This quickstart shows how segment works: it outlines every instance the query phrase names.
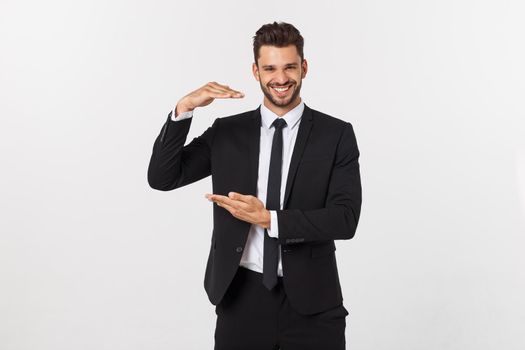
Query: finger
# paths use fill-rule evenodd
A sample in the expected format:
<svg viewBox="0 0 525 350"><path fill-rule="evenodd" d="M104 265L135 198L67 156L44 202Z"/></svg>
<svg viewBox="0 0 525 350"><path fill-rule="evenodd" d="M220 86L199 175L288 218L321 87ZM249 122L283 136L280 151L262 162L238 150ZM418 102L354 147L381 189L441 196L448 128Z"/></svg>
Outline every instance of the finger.
<svg viewBox="0 0 525 350"><path fill-rule="evenodd" d="M250 203L252 202L254 197L251 195L244 195L233 191L228 193L229 198L236 200L241 201L245 203Z"/></svg>
<svg viewBox="0 0 525 350"><path fill-rule="evenodd" d="M211 81L209 85L215 88L227 91L236 92L241 92L230 88L230 86L217 83L218 82L213 81L212 83Z"/></svg>
<svg viewBox="0 0 525 350"><path fill-rule="evenodd" d="M212 200L227 205L236 209L243 210L247 211L250 207L250 205L239 200L232 199L226 196L220 195L213 195Z"/></svg>
<svg viewBox="0 0 525 350"><path fill-rule="evenodd" d="M229 98L238 98L241 96L235 96L234 94L225 92L209 91L208 92L208 96L214 98L220 98L224 99Z"/></svg>
<svg viewBox="0 0 525 350"><path fill-rule="evenodd" d="M225 89L230 89L230 86L229 85L219 84L219 83L215 81L211 81L213 82L210 82L210 84L216 87L219 87Z"/></svg>
<svg viewBox="0 0 525 350"><path fill-rule="evenodd" d="M208 199L214 202L219 203L225 203L231 205L230 203L226 203L226 200L230 199L228 197L216 194L211 194L207 196Z"/></svg>
<svg viewBox="0 0 525 350"><path fill-rule="evenodd" d="M221 195L211 194L205 194L205 196L209 201L217 203L217 202L221 201L220 196Z"/></svg>
<svg viewBox="0 0 525 350"><path fill-rule="evenodd" d="M206 196L211 199L215 201L216 200L220 200L224 198L228 198L227 197L222 195L216 194L207 194Z"/></svg>
<svg viewBox="0 0 525 350"><path fill-rule="evenodd" d="M208 84L209 87L214 88L217 90L233 94L233 97L243 97L244 95L244 93L240 91L232 89L227 85L223 85L213 81Z"/></svg>
<svg viewBox="0 0 525 350"><path fill-rule="evenodd" d="M232 94L234 93L226 89L210 85L209 85L207 86L206 87L206 91L211 92L222 94Z"/></svg>
<svg viewBox="0 0 525 350"><path fill-rule="evenodd" d="M226 90L216 89L211 87L207 87L207 91L209 96L216 98L240 98L244 97L244 94L240 93L238 93Z"/></svg>
<svg viewBox="0 0 525 350"><path fill-rule="evenodd" d="M252 222L247 219L248 217L248 213L245 209L236 207L234 205L230 205L225 202L230 199L227 197L220 195L210 194L205 196L208 196L213 199L213 200L219 207L223 207L224 208L233 216L239 219L247 222L252 223ZM240 201L230 200L234 203L236 203L242 205L246 205Z"/></svg>

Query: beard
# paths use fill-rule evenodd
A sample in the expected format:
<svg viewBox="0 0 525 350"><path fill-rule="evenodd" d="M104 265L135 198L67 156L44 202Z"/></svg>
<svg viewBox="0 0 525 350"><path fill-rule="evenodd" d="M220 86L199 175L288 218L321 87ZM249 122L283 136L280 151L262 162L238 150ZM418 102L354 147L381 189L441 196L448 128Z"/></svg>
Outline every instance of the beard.
<svg viewBox="0 0 525 350"><path fill-rule="evenodd" d="M274 105L278 107L286 107L292 104L296 99L300 92L302 84L302 78L298 85L296 82L292 81L284 85L290 85L290 89L294 89L292 93L287 96L283 98L273 95L271 87L262 86L264 85L259 81L263 93L270 102Z"/></svg>

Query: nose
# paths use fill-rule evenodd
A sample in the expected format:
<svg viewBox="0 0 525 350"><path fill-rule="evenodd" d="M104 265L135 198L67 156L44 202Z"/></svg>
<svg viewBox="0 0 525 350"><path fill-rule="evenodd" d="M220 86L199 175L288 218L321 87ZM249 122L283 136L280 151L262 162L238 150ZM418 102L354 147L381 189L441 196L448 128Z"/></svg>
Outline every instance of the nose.
<svg viewBox="0 0 525 350"><path fill-rule="evenodd" d="M274 85L280 85L278 86L288 85L289 81L289 80L285 73L283 72L278 72L275 78Z"/></svg>

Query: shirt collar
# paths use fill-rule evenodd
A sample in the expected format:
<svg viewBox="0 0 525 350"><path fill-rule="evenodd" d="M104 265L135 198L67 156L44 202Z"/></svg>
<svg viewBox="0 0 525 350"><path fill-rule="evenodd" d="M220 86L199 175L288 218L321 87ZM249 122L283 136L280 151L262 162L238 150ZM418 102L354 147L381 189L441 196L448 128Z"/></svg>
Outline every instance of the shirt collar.
<svg viewBox="0 0 525 350"><path fill-rule="evenodd" d="M296 127L303 113L304 109L304 103L301 98L301 102L295 107L282 116L281 118L285 119L288 128L292 129ZM276 118L280 117L269 109L262 102L260 110L262 126L269 129Z"/></svg>

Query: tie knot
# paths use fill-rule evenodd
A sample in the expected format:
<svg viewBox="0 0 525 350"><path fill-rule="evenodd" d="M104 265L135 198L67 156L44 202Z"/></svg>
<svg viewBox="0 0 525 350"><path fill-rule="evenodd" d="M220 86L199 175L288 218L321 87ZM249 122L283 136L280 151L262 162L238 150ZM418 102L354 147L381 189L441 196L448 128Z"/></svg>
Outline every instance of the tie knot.
<svg viewBox="0 0 525 350"><path fill-rule="evenodd" d="M283 118L279 117L277 118L276 118L272 124L276 129L280 129L286 126L287 124L285 120Z"/></svg>

